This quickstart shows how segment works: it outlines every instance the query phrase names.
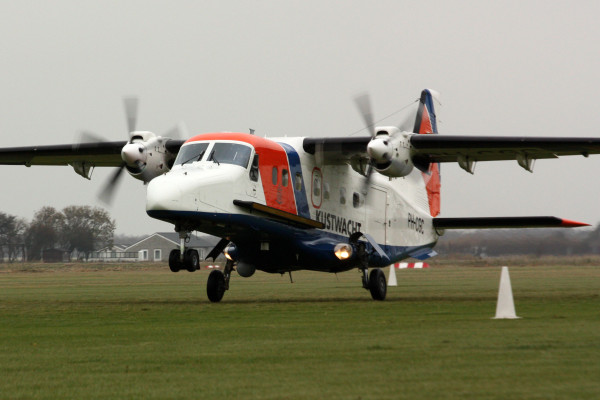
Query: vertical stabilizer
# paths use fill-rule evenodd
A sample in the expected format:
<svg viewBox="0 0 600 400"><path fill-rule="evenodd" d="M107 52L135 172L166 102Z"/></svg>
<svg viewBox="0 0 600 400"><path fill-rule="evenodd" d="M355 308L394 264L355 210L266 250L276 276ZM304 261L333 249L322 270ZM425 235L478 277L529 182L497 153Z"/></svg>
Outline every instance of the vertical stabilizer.
<svg viewBox="0 0 600 400"><path fill-rule="evenodd" d="M438 134L438 124L436 112L436 105L439 106L439 93L430 89L426 89L421 92L421 96L413 130L414 133L421 134ZM423 172L422 175L425 182L430 210L430 215L434 217L439 215L441 208L441 186L440 163L431 163L427 172Z"/></svg>

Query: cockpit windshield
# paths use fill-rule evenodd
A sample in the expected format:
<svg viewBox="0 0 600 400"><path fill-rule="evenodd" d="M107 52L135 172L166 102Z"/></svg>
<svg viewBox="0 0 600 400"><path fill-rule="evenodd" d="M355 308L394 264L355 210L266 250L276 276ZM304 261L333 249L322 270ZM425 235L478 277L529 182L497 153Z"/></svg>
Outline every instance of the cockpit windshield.
<svg viewBox="0 0 600 400"><path fill-rule="evenodd" d="M202 158L208 147L209 143L205 142L199 143L192 143L186 146L182 146L175 160L174 165L182 165L191 162L199 161Z"/></svg>
<svg viewBox="0 0 600 400"><path fill-rule="evenodd" d="M224 163L238 165L247 168L251 153L251 148L244 145L233 143L221 143L217 142L214 145L210 153L208 160L219 164Z"/></svg>

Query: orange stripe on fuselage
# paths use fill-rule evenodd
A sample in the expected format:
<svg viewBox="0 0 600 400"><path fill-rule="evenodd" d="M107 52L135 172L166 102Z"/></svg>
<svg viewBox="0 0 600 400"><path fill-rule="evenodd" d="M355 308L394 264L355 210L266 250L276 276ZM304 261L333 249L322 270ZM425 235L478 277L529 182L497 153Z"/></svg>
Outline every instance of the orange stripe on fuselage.
<svg viewBox="0 0 600 400"><path fill-rule="evenodd" d="M298 215L297 212L293 190L293 181L294 177L291 176L286 153L282 146L271 140L244 133L226 133L213 133L201 134L193 137L186 141L186 143L200 141L211 141L226 140L243 142L252 145L259 156L259 172L267 206ZM282 184L282 169L288 170L288 184L284 187ZM272 181L272 175L273 167L277 167L277 183L275 186Z"/></svg>

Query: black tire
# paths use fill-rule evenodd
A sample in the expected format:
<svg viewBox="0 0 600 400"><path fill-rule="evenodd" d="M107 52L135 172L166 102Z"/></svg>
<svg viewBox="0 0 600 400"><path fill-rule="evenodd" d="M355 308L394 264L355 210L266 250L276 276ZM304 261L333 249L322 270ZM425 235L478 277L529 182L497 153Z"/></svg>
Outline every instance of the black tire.
<svg viewBox="0 0 600 400"><path fill-rule="evenodd" d="M185 253L184 260L184 265L188 272L194 272L199 269L200 262L199 259L199 255L197 251L192 249L188 249Z"/></svg>
<svg viewBox="0 0 600 400"><path fill-rule="evenodd" d="M180 254L180 250L176 249L172 249L169 255L169 267L172 272L179 272L181 268Z"/></svg>
<svg viewBox="0 0 600 400"><path fill-rule="evenodd" d="M386 280L385 275L381 269L377 268L372 270L369 276L369 289L371 293L372 298L375 300L381 301L385 300L386 295L387 291L387 284Z"/></svg>
<svg viewBox="0 0 600 400"><path fill-rule="evenodd" d="M225 290L225 280L224 275L221 271L217 270L213 270L210 274L208 278L207 285L207 295L210 301L214 303L221 301L223 297Z"/></svg>

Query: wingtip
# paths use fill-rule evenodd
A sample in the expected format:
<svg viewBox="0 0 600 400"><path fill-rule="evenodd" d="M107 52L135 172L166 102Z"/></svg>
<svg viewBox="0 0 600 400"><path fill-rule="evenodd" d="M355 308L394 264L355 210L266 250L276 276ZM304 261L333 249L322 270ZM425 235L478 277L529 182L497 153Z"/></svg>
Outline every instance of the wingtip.
<svg viewBox="0 0 600 400"><path fill-rule="evenodd" d="M578 227L591 226L590 224L586 223L580 222L564 219L562 219L561 222L561 226L564 227Z"/></svg>

